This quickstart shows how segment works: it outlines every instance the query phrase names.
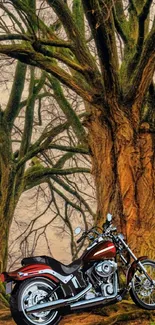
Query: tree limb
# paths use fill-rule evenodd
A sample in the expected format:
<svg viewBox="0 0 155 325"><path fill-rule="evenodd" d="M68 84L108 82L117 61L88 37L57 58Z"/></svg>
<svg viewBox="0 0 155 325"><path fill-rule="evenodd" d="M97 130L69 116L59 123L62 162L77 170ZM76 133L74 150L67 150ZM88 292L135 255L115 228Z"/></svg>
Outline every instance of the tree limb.
<svg viewBox="0 0 155 325"><path fill-rule="evenodd" d="M86 142L86 133L84 128L79 118L69 102L65 96L63 90L59 81L55 78L51 76L47 76L48 79L53 90L55 98L61 109L65 115L70 125L72 126L73 130L76 135L78 140L82 143Z"/></svg>
<svg viewBox="0 0 155 325"><path fill-rule="evenodd" d="M6 6L1 3L0 4L0 8L5 11L12 21L16 23L22 33L24 34L24 32L25 32L21 22L19 20L13 13L12 11L7 8L7 6Z"/></svg>
<svg viewBox="0 0 155 325"><path fill-rule="evenodd" d="M24 17L23 16L23 20L27 26L28 29L31 35L32 32L36 37L36 34L33 27L34 26L39 30L41 31L43 35L47 35L50 36L55 39L56 38L54 34L50 28L36 15L35 9L33 6L27 5L29 4L25 2L27 1L15 0L10 0L10 1L15 9L20 13L23 13ZM28 22L28 26L27 24Z"/></svg>
<svg viewBox="0 0 155 325"><path fill-rule="evenodd" d="M141 103L138 104L142 105L141 104L148 88L152 80L155 67L155 53L154 49L155 39L155 23L147 38L144 44L143 50L141 56L140 61L137 67L134 75L131 81L132 85L130 86L129 91L125 97L125 101L126 103L131 101L132 103L136 101L139 96L141 97Z"/></svg>
<svg viewBox="0 0 155 325"><path fill-rule="evenodd" d="M124 43L127 44L128 42L128 36L125 29L124 28L123 24L119 18L118 19L118 14L116 10L113 10L113 13L115 25L117 31ZM124 23L127 24L127 21Z"/></svg>
<svg viewBox="0 0 155 325"><path fill-rule="evenodd" d="M130 10L129 9L130 13L132 10L137 18L138 14L138 13L135 2L133 1L135 0L129 0Z"/></svg>
<svg viewBox="0 0 155 325"><path fill-rule="evenodd" d="M69 67L85 75L86 72L90 70L91 69L87 66L84 67L78 63L74 62L74 61L69 59L64 55L61 53L55 51L53 52L49 50L44 46L42 46L38 40L32 44L35 51L41 53L45 56L53 58L59 60L59 61L64 63Z"/></svg>
<svg viewBox="0 0 155 325"><path fill-rule="evenodd" d="M5 118L7 122L10 126L10 128L12 128L14 120L18 114L19 112L20 103L25 82L25 78L27 69L27 66L24 64L20 62L17 62L16 70L15 73L14 80L9 98L6 109L5 110Z"/></svg>
<svg viewBox="0 0 155 325"><path fill-rule="evenodd" d="M35 156L39 153L42 153L43 151L48 149L51 143L51 142L54 138L55 137L66 129L69 125L68 121L63 124L61 124L55 127L48 131L46 128L40 137L34 144L30 146L28 152L21 158L19 160L16 165L16 170L18 170L29 160Z"/></svg>
<svg viewBox="0 0 155 325"><path fill-rule="evenodd" d="M90 207L84 199L83 196L80 195L77 191L67 184L66 183L66 182L61 179L59 178L61 177L57 177L53 175L52 174L51 179L52 179L66 191L68 192L77 198L85 207L92 216L95 217L95 215Z"/></svg>
<svg viewBox="0 0 155 325"><path fill-rule="evenodd" d="M146 1L139 15L139 18L145 20L146 20L147 17L149 13L151 5L153 1L154 0L146 0Z"/></svg>
<svg viewBox="0 0 155 325"><path fill-rule="evenodd" d="M110 12L107 21L104 16L104 10L103 12L99 0L87 1L83 0L83 4L86 16L88 20L96 45L100 62L104 83L106 91L106 97L111 91L113 94L113 96L118 97L119 91L118 68L118 57L116 49L116 44L114 26L112 15Z"/></svg>
<svg viewBox="0 0 155 325"><path fill-rule="evenodd" d="M22 138L19 155L20 158L24 156L27 152L29 148L31 141L33 127L34 111L35 101L36 97L34 93L35 82L34 67L31 67L30 74L29 93L29 95L27 101L25 116L24 130L23 133Z"/></svg>
<svg viewBox="0 0 155 325"><path fill-rule="evenodd" d="M64 41L58 38L54 40L43 38L37 38L37 39L30 35L26 34L3 34L1 35L0 36L0 41L11 40L22 40L30 42L38 42L40 44L44 45L57 47L68 48L72 49L73 48L73 44L70 42Z"/></svg>
<svg viewBox="0 0 155 325"><path fill-rule="evenodd" d="M67 161L75 155L76 154L72 152L68 152L66 153L60 158L58 160L54 165L53 168L61 169L60 168L62 169L64 166L66 162Z"/></svg>
<svg viewBox="0 0 155 325"><path fill-rule="evenodd" d="M78 147L72 147L60 145L54 144L50 144L48 148L50 149L54 149L64 151L77 153L86 155L90 155L90 153L89 149L87 149L80 147L76 146Z"/></svg>
<svg viewBox="0 0 155 325"><path fill-rule="evenodd" d="M54 1L52 0L47 0L47 3L53 8L63 25L65 29L69 39L75 44L74 53L78 60L83 66L88 65L96 69L96 65L94 60L90 53L90 52L86 44L86 42L76 24L71 12L66 4L61 0Z"/></svg>
<svg viewBox="0 0 155 325"><path fill-rule="evenodd" d="M152 0L147 0L143 8L142 8L141 12L138 16L138 36L136 46L136 51L131 61L131 64L129 61L129 66L130 70L134 71L136 67L137 66L141 56L143 45L145 39L147 34L146 25L145 23L147 18L149 14L150 9L152 2Z"/></svg>
<svg viewBox="0 0 155 325"><path fill-rule="evenodd" d="M68 73L64 70L53 63L52 59L49 58L37 52L36 52L30 48L23 45L19 45L15 44L17 45L0 45L0 53L4 54L17 59L24 63L39 67L40 68L50 73L56 77L60 81L78 94L87 101L94 102L94 98L95 96L94 92L97 92L96 88L95 90L91 89L89 85L84 80L80 79L80 83L78 80L75 75L73 78L69 73Z"/></svg>
<svg viewBox="0 0 155 325"><path fill-rule="evenodd" d="M51 175L71 175L77 173L90 173L90 169L88 168L73 168L63 169L49 168L45 168L41 166L35 166L27 169L27 170L24 177L24 187L25 189L28 187L32 186L32 184L42 180L43 178L44 180L50 178Z"/></svg>

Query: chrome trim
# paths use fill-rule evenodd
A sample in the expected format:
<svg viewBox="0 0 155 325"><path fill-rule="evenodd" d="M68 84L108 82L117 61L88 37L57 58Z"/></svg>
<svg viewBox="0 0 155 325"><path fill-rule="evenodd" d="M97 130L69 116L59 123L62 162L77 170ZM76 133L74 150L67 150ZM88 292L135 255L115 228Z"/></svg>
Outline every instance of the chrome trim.
<svg viewBox="0 0 155 325"><path fill-rule="evenodd" d="M69 305L73 302L77 301L78 300L84 295L85 295L87 291L89 291L92 287L92 285L90 283L87 287L75 296L67 299L58 299L57 301L53 301L45 303L37 304L31 307L25 309L25 311L27 314L31 314L37 312L39 312L47 310L57 310L57 308L64 307Z"/></svg>
<svg viewBox="0 0 155 325"><path fill-rule="evenodd" d="M35 276L37 274L44 274L44 273L53 275L54 276L59 279L59 280L65 284L66 284L72 279L74 275L73 274L67 275L69 276L64 276L60 274L55 271L48 269L42 269L44 270L34 271L35 272L31 271L26 273L20 272L18 272L19 276L21 277L25 277L30 275L33 276L33 275Z"/></svg>
<svg viewBox="0 0 155 325"><path fill-rule="evenodd" d="M97 245L97 242L96 241L94 242L89 246L88 246L86 250L88 251L89 250L93 247Z"/></svg>
<svg viewBox="0 0 155 325"><path fill-rule="evenodd" d="M74 276L72 280L72 282L75 288L78 288L79 286L76 276Z"/></svg>
<svg viewBox="0 0 155 325"><path fill-rule="evenodd" d="M86 308L97 305L100 303L104 303L105 302L110 301L116 298L118 293L118 281L117 274L115 271L114 278L114 291L115 291L113 295L109 296L103 296L87 300L79 301L70 305L71 310L81 309L82 308Z"/></svg>
<svg viewBox="0 0 155 325"><path fill-rule="evenodd" d="M100 303L111 301L116 298L117 300L117 296L119 299L118 292L118 282L117 273L115 272L113 280L114 282L114 294L108 297L107 296L103 296L87 300L77 301L78 300L88 292L92 287L92 285L90 284L81 292L75 296L71 298L65 299L60 299L56 301L52 301L47 303L37 304L34 306L30 307L24 310L28 314L39 312L47 310L57 310L57 308L68 306L70 305L71 310L82 309L80 308L85 308L97 305Z"/></svg>
<svg viewBox="0 0 155 325"><path fill-rule="evenodd" d="M117 294L113 295L115 294L111 295L108 299L108 297L99 297L87 300L81 301L71 304L70 309L71 307L71 310L81 309L82 308L86 308L97 305L100 303L104 303L102 302L112 300L115 298L116 298Z"/></svg>
<svg viewBox="0 0 155 325"><path fill-rule="evenodd" d="M71 274L67 276L64 276L60 274L55 271L48 269L44 269L46 270L41 270L40 269L39 274L46 273L51 274L60 280L65 284L69 282L73 277L75 275Z"/></svg>

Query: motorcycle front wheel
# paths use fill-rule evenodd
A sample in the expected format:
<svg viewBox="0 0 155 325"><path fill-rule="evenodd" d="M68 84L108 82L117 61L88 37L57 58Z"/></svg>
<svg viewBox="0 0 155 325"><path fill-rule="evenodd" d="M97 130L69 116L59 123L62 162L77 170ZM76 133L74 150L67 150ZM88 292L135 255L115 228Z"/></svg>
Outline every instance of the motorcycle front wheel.
<svg viewBox="0 0 155 325"><path fill-rule="evenodd" d="M144 309L151 310L155 309L155 262L151 260L147 259L142 261L141 262L145 268L147 273L154 282L154 284L151 284L151 283L147 278L144 273L140 268L138 265L135 273L132 279L131 284L130 295L133 301L140 307Z"/></svg>
<svg viewBox="0 0 155 325"><path fill-rule="evenodd" d="M14 289L11 295L10 304L11 313L14 320L17 325L56 325L60 321L61 317L58 311L53 310L49 310L40 312L36 312L31 314L26 314L26 308L31 307L36 304L40 300L44 300L48 294L54 290L54 286L51 280L39 277L41 278L37 278L29 279L25 281L19 285L17 284ZM59 298L56 292L54 292L49 299L49 301L56 300Z"/></svg>

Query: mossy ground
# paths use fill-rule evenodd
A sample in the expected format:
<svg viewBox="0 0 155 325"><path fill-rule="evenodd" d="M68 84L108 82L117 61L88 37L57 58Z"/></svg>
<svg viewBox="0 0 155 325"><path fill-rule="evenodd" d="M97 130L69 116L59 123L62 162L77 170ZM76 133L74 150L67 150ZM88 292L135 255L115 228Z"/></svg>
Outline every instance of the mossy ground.
<svg viewBox="0 0 155 325"><path fill-rule="evenodd" d="M146 311L136 307L132 302L128 301L124 301L123 303L119 303L116 305L110 306L103 309L97 309L93 311L95 313L90 312L84 313L74 314L66 316L61 320L60 325L72 325L70 324L79 325L135 325L155 325L155 312ZM15 325L11 317L10 312L8 308L0 308L0 325Z"/></svg>

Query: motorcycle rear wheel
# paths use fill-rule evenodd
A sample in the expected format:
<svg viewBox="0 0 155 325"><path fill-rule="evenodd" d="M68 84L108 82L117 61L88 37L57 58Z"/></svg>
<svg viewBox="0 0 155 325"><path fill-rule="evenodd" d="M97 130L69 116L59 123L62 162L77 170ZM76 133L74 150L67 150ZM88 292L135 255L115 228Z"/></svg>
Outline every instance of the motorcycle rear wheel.
<svg viewBox="0 0 155 325"><path fill-rule="evenodd" d="M137 269L132 279L131 284L132 286L130 290L130 295L133 301L140 307L144 309L151 310L155 309L155 262L152 260L149 259L141 261L141 262L149 275L154 282L154 285L152 285L143 272L143 270L142 272L138 266L137 265Z"/></svg>
<svg viewBox="0 0 155 325"><path fill-rule="evenodd" d="M56 325L60 321L61 317L60 313L57 311L49 310L44 312L40 312L29 314L26 313L25 309L34 305L40 300L47 296L49 292L53 291L54 287L53 282L45 278L39 277L35 278L26 280L19 285L17 284L14 289L11 295L10 304L11 313L14 320L17 325ZM55 291L50 299L51 300L57 300L58 298L57 294Z"/></svg>

